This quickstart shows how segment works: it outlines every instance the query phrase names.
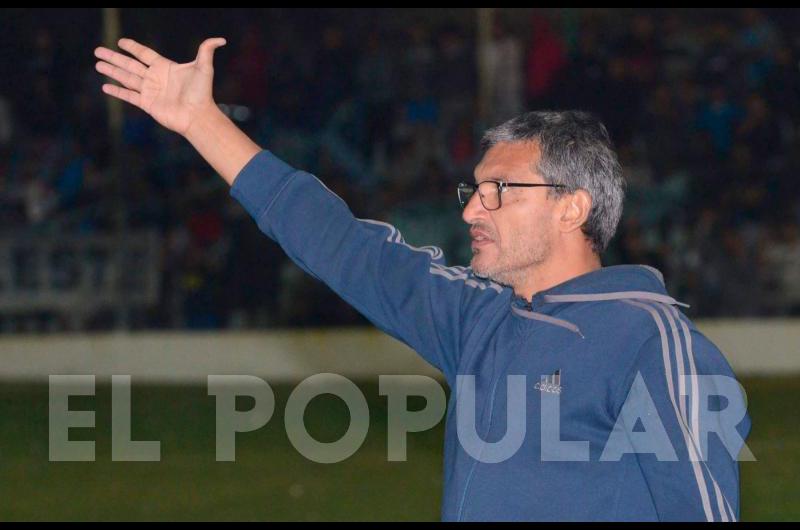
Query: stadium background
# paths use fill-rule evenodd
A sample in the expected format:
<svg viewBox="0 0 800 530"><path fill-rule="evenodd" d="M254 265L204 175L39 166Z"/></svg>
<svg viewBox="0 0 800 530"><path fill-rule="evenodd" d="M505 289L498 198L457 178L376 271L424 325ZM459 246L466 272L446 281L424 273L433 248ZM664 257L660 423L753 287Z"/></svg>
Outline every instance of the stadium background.
<svg viewBox="0 0 800 530"><path fill-rule="evenodd" d="M411 356L379 336L349 306L289 262L278 247L264 237L185 141L159 128L137 109L111 106L99 90L103 80L93 69L92 49L113 33L134 37L180 63L190 60L204 36L225 36L229 44L216 54L215 98L251 136L295 165L313 171L359 215L393 222L411 243L442 246L451 263L465 263L469 251L454 192L456 182L470 179L482 130L528 108L583 108L600 114L615 140L629 183L624 219L604 263L647 263L663 270L671 294L692 306L687 313L715 334L747 389L754 425L749 444L759 462L742 464L742 519L800 519L798 404L800 400L800 157L799 12L789 9L672 10L470 9L397 10L309 9L7 9L0 10L0 278L0 519L437 519L441 485L441 427L409 436L409 461L386 462L386 402L377 391L377 373L430 373ZM369 400L372 423L365 447L341 464L323 465L306 461L290 446L281 427L282 402L306 371L352 372L354 344L364 345L355 352L383 360L355 374ZM199 374L220 372L221 361L229 372L263 376L279 394L275 417L261 430L238 436L236 463L214 463L214 405ZM48 462L47 375L53 373L97 373L98 395L71 400L71 408L97 409L96 429L71 429L71 439L97 439L96 463ZM133 374L133 439L162 441L161 463L110 462L109 374ZM311 434L333 441L346 430L348 415L342 402L330 396L314 399L306 417ZM223 342L198 354L195 340ZM352 334L356 343L329 339L332 333ZM302 355L303 370L286 364Z"/></svg>

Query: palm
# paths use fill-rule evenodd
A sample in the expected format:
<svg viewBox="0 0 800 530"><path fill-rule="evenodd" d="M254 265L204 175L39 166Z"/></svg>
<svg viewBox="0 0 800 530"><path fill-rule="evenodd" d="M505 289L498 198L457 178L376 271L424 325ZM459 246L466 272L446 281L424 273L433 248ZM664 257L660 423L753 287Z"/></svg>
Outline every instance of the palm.
<svg viewBox="0 0 800 530"><path fill-rule="evenodd" d="M197 109L213 102L211 89L213 78L212 72L207 74L200 71L195 63L178 64L165 59L157 62L150 66L143 80L141 95L142 108L161 124L170 129L183 134L188 128Z"/></svg>
<svg viewBox="0 0 800 530"><path fill-rule="evenodd" d="M98 48L94 54L103 61L97 63L97 70L118 82L123 86L106 84L103 89L106 93L135 105L149 114L162 125L184 135L197 115L205 109L214 104L212 95L213 73L213 50L224 44L224 39L207 39L199 48L197 58L190 63L178 64L129 39L122 39L119 46L132 54L134 59L105 48Z"/></svg>

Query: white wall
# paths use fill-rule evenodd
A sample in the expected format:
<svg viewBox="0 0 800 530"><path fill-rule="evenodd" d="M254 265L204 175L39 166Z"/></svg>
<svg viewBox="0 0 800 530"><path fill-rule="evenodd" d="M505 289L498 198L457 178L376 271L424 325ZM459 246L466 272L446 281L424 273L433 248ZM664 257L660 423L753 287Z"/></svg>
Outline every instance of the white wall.
<svg viewBox="0 0 800 530"><path fill-rule="evenodd" d="M154 382L205 383L209 374L243 374L261 376L269 382L296 381L317 373L332 372L352 378L374 378L378 374L419 374L438 376L437 372L403 344L376 330L368 329L331 329L333 330L248 332L172 333L18 336L0 337L0 380L45 380L49 374L93 374L98 376L127 375ZM738 375L800 373L800 320L719 320L698 322L698 326L725 353Z"/></svg>
<svg viewBox="0 0 800 530"><path fill-rule="evenodd" d="M0 339L0 379L31 380L45 380L51 374L131 375L135 381L139 377L156 382L181 382L205 384L207 375L243 374L260 376L269 381L296 381L317 373L331 372L354 378L364 378L380 374L424 374L434 376L438 373L411 350L399 342L376 330L366 329L334 329L330 330L296 331L188 333L156 333L35 336Z"/></svg>
<svg viewBox="0 0 800 530"><path fill-rule="evenodd" d="M699 328L727 357L737 374L743 375L800 373L800 319L720 319L696 322Z"/></svg>

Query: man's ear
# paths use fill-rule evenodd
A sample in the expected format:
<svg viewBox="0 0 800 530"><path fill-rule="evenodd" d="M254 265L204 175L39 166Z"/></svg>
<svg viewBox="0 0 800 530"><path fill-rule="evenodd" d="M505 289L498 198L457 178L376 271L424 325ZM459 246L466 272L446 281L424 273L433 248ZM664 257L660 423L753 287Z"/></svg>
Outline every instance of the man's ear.
<svg viewBox="0 0 800 530"><path fill-rule="evenodd" d="M592 208L592 200L587 190L579 189L572 193L563 195L560 201L560 228L562 232L567 233L579 229L586 223Z"/></svg>

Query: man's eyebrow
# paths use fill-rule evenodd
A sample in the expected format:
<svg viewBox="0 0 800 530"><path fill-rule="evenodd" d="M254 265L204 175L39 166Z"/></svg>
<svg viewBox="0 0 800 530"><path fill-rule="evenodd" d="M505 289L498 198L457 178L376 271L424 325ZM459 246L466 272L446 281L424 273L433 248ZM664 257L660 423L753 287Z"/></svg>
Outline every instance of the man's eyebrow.
<svg viewBox="0 0 800 530"><path fill-rule="evenodd" d="M476 184L480 184L482 182L489 181L506 182L508 181L508 177L506 175L502 174L501 175L497 175L491 176L482 180L478 181L477 176L475 179Z"/></svg>

